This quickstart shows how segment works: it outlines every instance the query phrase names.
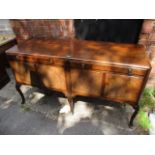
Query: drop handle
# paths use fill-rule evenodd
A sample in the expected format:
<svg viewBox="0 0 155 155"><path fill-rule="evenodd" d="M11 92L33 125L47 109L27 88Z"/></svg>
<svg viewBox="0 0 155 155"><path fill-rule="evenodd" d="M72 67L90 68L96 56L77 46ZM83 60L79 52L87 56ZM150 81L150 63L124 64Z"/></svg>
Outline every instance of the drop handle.
<svg viewBox="0 0 155 155"><path fill-rule="evenodd" d="M128 75L131 76L132 76L132 69L130 67L128 70Z"/></svg>

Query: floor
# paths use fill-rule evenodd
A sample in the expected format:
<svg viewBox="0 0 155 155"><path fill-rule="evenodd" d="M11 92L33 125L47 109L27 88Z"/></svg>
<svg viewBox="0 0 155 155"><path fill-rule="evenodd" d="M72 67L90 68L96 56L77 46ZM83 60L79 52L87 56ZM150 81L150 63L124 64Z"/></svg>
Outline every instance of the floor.
<svg viewBox="0 0 155 155"><path fill-rule="evenodd" d="M23 85L21 88L26 98L26 104L20 105L21 99L14 86L15 84L14 78L11 71L8 70L11 80L4 88L0 90L0 134L3 135L54 135L62 134L65 135L124 135L146 134L135 124L135 128L133 129L128 128L128 118L132 115L133 109L129 106L125 106L118 104L97 99L77 97L75 100L75 105L74 114L67 112L69 107L67 100L62 96L64 95L54 92L46 93L39 89L32 87Z"/></svg>

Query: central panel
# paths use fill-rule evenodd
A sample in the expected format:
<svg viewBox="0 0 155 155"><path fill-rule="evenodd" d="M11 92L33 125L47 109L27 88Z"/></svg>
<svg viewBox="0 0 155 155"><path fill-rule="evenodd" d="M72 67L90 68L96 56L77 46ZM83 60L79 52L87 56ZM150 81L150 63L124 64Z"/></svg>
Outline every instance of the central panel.
<svg viewBox="0 0 155 155"><path fill-rule="evenodd" d="M39 64L37 68L37 72L38 72L43 85L48 88L56 90L61 92L65 92L66 90L66 83L65 72L64 68L59 66L55 66L44 64Z"/></svg>
<svg viewBox="0 0 155 155"><path fill-rule="evenodd" d="M70 71L71 77L71 81L72 91L73 97L74 95L89 96L101 96L102 82L102 74L103 76L102 72L96 71L87 70L81 69L71 69L71 73Z"/></svg>

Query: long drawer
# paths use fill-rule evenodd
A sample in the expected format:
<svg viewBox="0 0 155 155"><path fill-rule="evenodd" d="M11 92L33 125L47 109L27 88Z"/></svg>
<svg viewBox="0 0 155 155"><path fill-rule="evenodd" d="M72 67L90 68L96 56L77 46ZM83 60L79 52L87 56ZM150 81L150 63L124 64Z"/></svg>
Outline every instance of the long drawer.
<svg viewBox="0 0 155 155"><path fill-rule="evenodd" d="M20 62L24 62L25 63L39 65L39 64L52 65L60 66L65 67L66 60L70 62L70 67L72 68L87 69L92 70L112 72L117 73L130 75L145 76L147 69L143 68L140 68L135 66L115 65L108 64L94 63L86 61L79 61L72 59L65 58L49 57L30 56L25 55L21 55L17 54L19 55L8 55L8 57L10 61L12 60Z"/></svg>

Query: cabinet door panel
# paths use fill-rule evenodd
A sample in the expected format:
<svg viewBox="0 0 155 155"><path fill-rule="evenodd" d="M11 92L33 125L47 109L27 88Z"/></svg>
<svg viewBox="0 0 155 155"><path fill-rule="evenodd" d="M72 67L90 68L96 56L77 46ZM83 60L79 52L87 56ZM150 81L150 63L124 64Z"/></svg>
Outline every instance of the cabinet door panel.
<svg viewBox="0 0 155 155"><path fill-rule="evenodd" d="M113 100L127 102L136 102L142 85L143 79L142 77L138 77L122 75L114 74L106 74L105 86L104 93L104 97L109 98Z"/></svg>
<svg viewBox="0 0 155 155"><path fill-rule="evenodd" d="M48 88L54 89L60 91L65 91L66 89L66 83L65 72L63 67L55 66L40 64L36 66L37 70L38 74L39 72L40 78L40 79L43 85Z"/></svg>
<svg viewBox="0 0 155 155"><path fill-rule="evenodd" d="M71 80L72 90L73 94L78 95L87 96L91 95L89 96L100 96L101 92L102 82L102 73L100 72L81 69L71 69Z"/></svg>

